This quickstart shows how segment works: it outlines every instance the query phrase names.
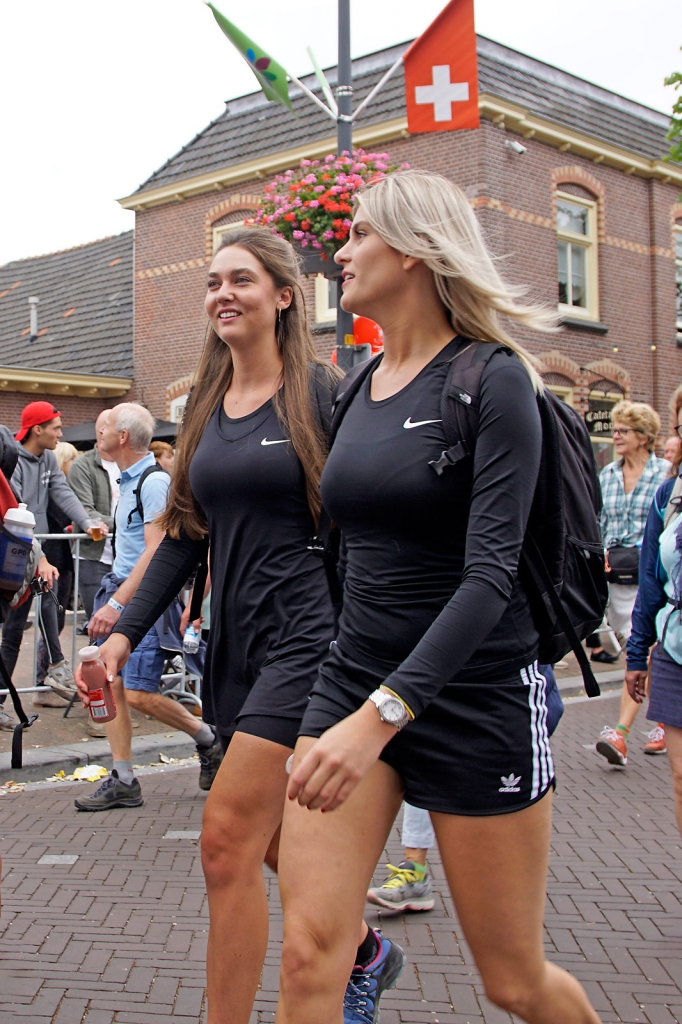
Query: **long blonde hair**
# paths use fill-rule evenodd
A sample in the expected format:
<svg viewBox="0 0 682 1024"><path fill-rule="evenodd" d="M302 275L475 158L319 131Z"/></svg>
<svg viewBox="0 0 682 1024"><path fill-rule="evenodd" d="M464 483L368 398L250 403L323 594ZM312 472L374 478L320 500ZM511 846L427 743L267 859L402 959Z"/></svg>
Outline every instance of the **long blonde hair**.
<svg viewBox="0 0 682 1024"><path fill-rule="evenodd" d="M336 371L317 357L307 324L305 304L296 254L288 242L263 228L248 228L228 232L218 249L237 246L249 252L257 259L279 289L289 286L293 289L292 303L282 314L276 329L277 344L283 361L282 378L286 386L273 395L273 404L283 429L290 438L304 471L308 504L313 517L317 522L321 506L319 483L327 452L327 445L314 411L315 391L311 376L319 365L318 377L327 377L330 382L338 380ZM205 344L177 443L172 481L166 510L159 520L159 526L176 539L183 531L193 539L201 539L207 533L207 523L190 487L189 466L204 430L232 380L233 362L229 348L209 326Z"/></svg>
<svg viewBox="0 0 682 1024"><path fill-rule="evenodd" d="M387 244L399 252L421 259L433 272L439 296L448 311L453 330L463 337L507 346L515 352L527 370L537 392L542 390L543 386L532 355L503 328L498 317L502 314L533 330L556 331L556 314L544 306L520 302L527 289L507 284L501 278L487 249L476 217L463 191L442 175L422 170L407 170L389 175L364 187L355 198L359 208L371 226Z"/></svg>

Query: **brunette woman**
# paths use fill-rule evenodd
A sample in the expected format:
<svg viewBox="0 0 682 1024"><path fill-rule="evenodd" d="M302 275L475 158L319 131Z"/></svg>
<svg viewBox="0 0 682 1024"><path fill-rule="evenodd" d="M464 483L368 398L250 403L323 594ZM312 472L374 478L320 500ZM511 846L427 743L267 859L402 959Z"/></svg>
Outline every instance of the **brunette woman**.
<svg viewBox="0 0 682 1024"><path fill-rule="evenodd" d="M532 1024L594 1024L598 1019L576 979L544 960L543 921L554 771L547 737L545 681L536 664L538 638L517 569L540 463L541 429L536 394L542 385L526 352L503 330L499 313L529 328L548 329L550 315L521 303L497 274L465 195L444 177L408 170L371 185L360 194L349 242L335 257L343 267L343 307L380 323L385 336L385 353L346 408L320 483L325 509L342 530L347 553L344 599L336 645L323 665L303 720L288 791L280 848L280 886L285 914L278 1024L334 1024L376 1021L376 986L368 975L356 974L353 1012L342 1008L348 971L354 963L357 924L370 880L402 798L430 811L456 911L492 1002ZM477 442L473 454L438 475L431 466L449 446L441 419L441 397L450 362L475 341L506 347L492 354L482 374Z"/></svg>
<svg viewBox="0 0 682 1024"><path fill-rule="evenodd" d="M324 462L335 371L317 358L308 330L296 258L290 244L260 228L230 232L210 266L205 304L211 327L178 443L167 510L159 522L167 532L134 598L101 651L112 675L185 582L210 542L211 620L203 688L205 717L215 725L226 753L207 800L202 835L202 854L211 918L208 948L208 1024L248 1024L268 941L268 910L262 864L276 868L278 831L282 817L287 776L285 770L320 663L334 636L334 617L324 562L308 548L320 510L319 482ZM369 934L359 913L356 923L356 948Z"/></svg>

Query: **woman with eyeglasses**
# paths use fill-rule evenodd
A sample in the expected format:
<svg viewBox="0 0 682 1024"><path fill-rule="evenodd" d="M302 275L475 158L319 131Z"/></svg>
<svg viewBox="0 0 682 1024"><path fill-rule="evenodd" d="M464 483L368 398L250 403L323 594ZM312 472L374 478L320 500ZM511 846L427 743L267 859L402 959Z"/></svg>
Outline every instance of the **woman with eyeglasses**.
<svg viewBox="0 0 682 1024"><path fill-rule="evenodd" d="M653 408L645 403L621 401L611 411L614 446L618 458L603 469L600 475L603 503L601 529L608 562L609 598L606 615L609 626L626 642L631 631L631 618L637 595L639 557L647 516L655 494L670 472L670 463L654 455L654 446L661 427L660 418ZM622 691L618 723L615 727L605 726L596 744L596 750L612 764L622 766L627 765L627 740L639 707L638 703L631 698L624 682ZM665 753L665 734L658 724L650 734L644 753ZM600 660L598 655L593 651L592 660Z"/></svg>
<svg viewBox="0 0 682 1024"><path fill-rule="evenodd" d="M649 648L655 643L650 663L648 720L664 725L672 778L677 824L682 836L682 521L679 514L682 509L682 479L679 474L682 450L678 448L677 456L673 464L673 476L658 489L650 509L642 543L640 566L640 585L632 617L632 632L628 642L626 682L632 700L639 707L646 693L649 664ZM670 404L673 428L678 436L682 430L682 385L673 394Z"/></svg>

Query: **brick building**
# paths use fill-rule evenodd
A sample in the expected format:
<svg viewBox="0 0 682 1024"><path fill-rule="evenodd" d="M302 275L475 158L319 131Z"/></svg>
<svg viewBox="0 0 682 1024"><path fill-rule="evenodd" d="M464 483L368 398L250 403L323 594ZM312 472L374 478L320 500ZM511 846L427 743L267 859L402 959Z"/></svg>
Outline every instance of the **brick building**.
<svg viewBox="0 0 682 1024"><path fill-rule="evenodd" d="M407 130L403 76L396 73L355 125L354 144L372 150L387 150L395 161L438 171L456 180L470 198L494 253L503 258L504 273L511 281L528 285L531 296L558 307L564 328L556 336L518 335L542 359L548 384L587 415L603 462L609 459L608 407L622 395L651 402L664 416L670 391L682 380L682 167L664 162L668 117L489 40L478 37L481 126L478 130L410 136ZM336 143L329 121L294 87L290 90L296 117L258 92L229 101L224 112L120 204L136 211L134 281L133 398L146 404L158 418L178 419L205 336L203 302L207 267L221 235L253 213L266 182L276 173L307 158L334 152ZM334 343L334 292L323 278L310 278L305 288L320 353L329 354ZM358 104L406 48L406 43L353 61L355 100ZM313 75L303 80L312 91L320 89ZM0 342L0 375L5 352Z"/></svg>

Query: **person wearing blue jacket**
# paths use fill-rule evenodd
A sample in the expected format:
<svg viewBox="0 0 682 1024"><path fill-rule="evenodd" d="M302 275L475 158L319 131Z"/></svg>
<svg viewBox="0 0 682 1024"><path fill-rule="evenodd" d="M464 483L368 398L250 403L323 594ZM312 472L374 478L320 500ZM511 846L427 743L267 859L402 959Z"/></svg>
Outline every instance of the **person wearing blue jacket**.
<svg viewBox="0 0 682 1024"><path fill-rule="evenodd" d="M627 662L626 683L631 697L639 704L644 700L649 669L649 649L655 644L651 658L647 719L664 724L667 747L672 775L677 823L682 835L682 516L682 478L678 460L676 476L665 481L658 489L648 515L642 543L639 573L639 589L633 613L631 634L627 644ZM682 385L673 395L671 406L678 436L682 430Z"/></svg>

